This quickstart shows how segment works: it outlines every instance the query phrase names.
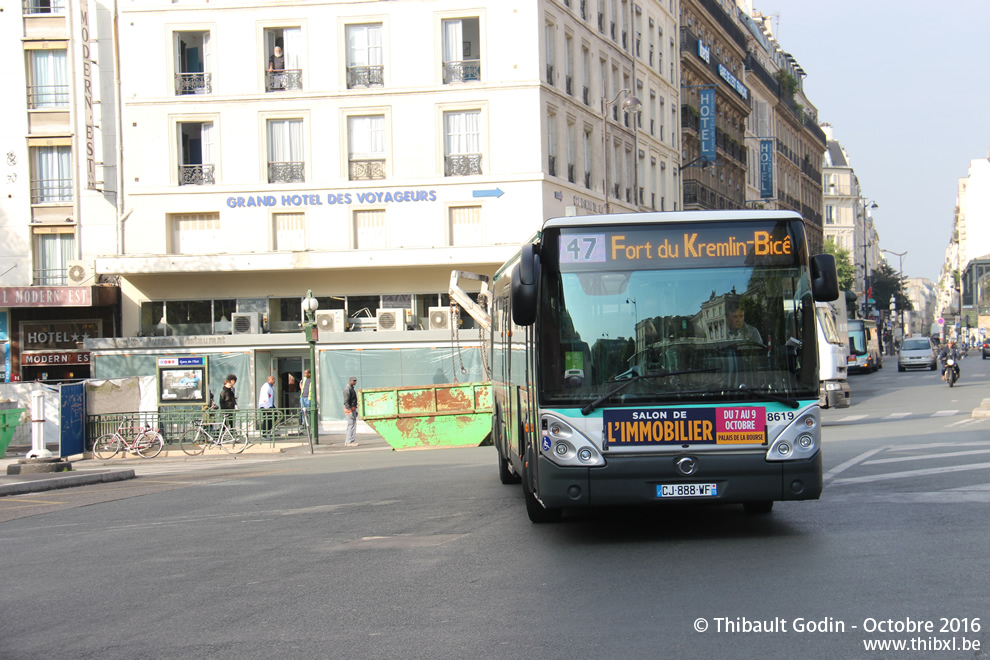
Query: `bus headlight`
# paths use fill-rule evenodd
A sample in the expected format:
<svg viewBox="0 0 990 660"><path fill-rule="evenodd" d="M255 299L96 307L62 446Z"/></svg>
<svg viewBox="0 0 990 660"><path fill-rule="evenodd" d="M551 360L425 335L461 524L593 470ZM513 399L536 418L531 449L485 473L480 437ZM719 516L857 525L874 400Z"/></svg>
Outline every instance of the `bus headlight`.
<svg viewBox="0 0 990 660"><path fill-rule="evenodd" d="M599 450L587 436L573 427L564 420L553 415L546 414L541 416L541 426L544 430L544 441L542 453L547 459L560 466L588 467L605 465L605 460Z"/></svg>
<svg viewBox="0 0 990 660"><path fill-rule="evenodd" d="M780 432L767 451L766 460L771 461L781 461L800 460L810 458L818 452L820 445L820 422L818 408L814 406L806 410L792 422Z"/></svg>

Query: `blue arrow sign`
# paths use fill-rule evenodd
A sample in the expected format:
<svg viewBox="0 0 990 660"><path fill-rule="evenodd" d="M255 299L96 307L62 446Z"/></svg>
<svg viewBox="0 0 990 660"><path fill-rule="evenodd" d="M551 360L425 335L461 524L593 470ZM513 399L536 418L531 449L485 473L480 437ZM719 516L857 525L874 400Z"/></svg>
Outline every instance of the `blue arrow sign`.
<svg viewBox="0 0 990 660"><path fill-rule="evenodd" d="M492 197L499 198L504 192L497 188L493 190L477 190L473 191L473 197L477 198L480 197Z"/></svg>

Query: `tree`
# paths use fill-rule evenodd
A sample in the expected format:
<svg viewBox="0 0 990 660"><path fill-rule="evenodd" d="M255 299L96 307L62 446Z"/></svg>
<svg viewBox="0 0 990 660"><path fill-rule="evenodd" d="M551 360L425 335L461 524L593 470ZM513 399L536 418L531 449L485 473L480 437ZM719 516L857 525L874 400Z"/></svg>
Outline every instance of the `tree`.
<svg viewBox="0 0 990 660"><path fill-rule="evenodd" d="M825 241L824 248L825 253L832 255L835 259L838 276L839 288L844 291L852 290L855 282L855 269L848 249L837 245L831 237Z"/></svg>
<svg viewBox="0 0 990 660"><path fill-rule="evenodd" d="M873 297L878 307L888 306L891 295L895 295L896 309L902 311L909 311L913 309L913 305L905 294L904 283L901 279L899 273L888 264L884 263L870 273L870 283L873 289Z"/></svg>

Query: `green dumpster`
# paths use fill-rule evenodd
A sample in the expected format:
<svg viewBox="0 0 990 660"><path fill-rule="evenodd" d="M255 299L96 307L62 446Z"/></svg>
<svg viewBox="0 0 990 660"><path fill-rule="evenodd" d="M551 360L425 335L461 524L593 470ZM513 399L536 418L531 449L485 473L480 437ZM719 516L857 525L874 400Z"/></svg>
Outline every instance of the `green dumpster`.
<svg viewBox="0 0 990 660"><path fill-rule="evenodd" d="M490 382L477 382L385 388L362 389L358 391L360 417L395 449L467 446L478 446L489 437L492 426L492 391Z"/></svg>
<svg viewBox="0 0 990 660"><path fill-rule="evenodd" d="M21 414L27 409L23 408L13 408L15 409L0 410L0 458L4 457L15 430L19 426Z"/></svg>

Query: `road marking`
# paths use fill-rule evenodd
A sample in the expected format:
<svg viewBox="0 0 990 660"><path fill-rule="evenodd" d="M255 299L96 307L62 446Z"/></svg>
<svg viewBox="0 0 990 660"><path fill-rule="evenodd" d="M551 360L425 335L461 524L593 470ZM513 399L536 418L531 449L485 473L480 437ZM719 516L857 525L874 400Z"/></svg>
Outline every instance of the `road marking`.
<svg viewBox="0 0 990 660"><path fill-rule="evenodd" d="M836 423L841 422L851 422L856 421L867 418L867 415L854 415L845 417L835 420Z"/></svg>
<svg viewBox="0 0 990 660"><path fill-rule="evenodd" d="M983 454L990 454L990 449L984 449L982 450L974 450L936 454L931 454L883 459L878 459L870 461L864 462L863 465L873 465L918 460L943 459L945 458L978 455Z"/></svg>
<svg viewBox="0 0 990 660"><path fill-rule="evenodd" d="M943 449L951 447L984 447L988 446L988 442L983 441L979 442L947 443L932 443L905 445L889 446L887 449L892 452L920 450L927 449Z"/></svg>
<svg viewBox="0 0 990 660"><path fill-rule="evenodd" d="M829 485L863 483L868 483L887 480L902 479L965 471L990 469L990 463L980 463L982 464L961 465L938 468L933 468L890 473L879 475L874 475L859 477L852 477L833 480Z"/></svg>
<svg viewBox="0 0 990 660"><path fill-rule="evenodd" d="M976 424L984 421L984 418L974 419L975 418L970 418L951 423L948 427L958 426L963 425Z"/></svg>
<svg viewBox="0 0 990 660"><path fill-rule="evenodd" d="M824 475L823 480L826 483L835 478L835 476L849 468L886 449L885 447L880 447L869 451L845 462L834 468Z"/></svg>
<svg viewBox="0 0 990 660"><path fill-rule="evenodd" d="M932 414L931 417L937 417L952 416L958 414L959 410L941 410L943 411L938 411Z"/></svg>
<svg viewBox="0 0 990 660"><path fill-rule="evenodd" d="M913 413L908 412L904 413L893 413L883 418L885 419L898 419L906 417L911 415Z"/></svg>

